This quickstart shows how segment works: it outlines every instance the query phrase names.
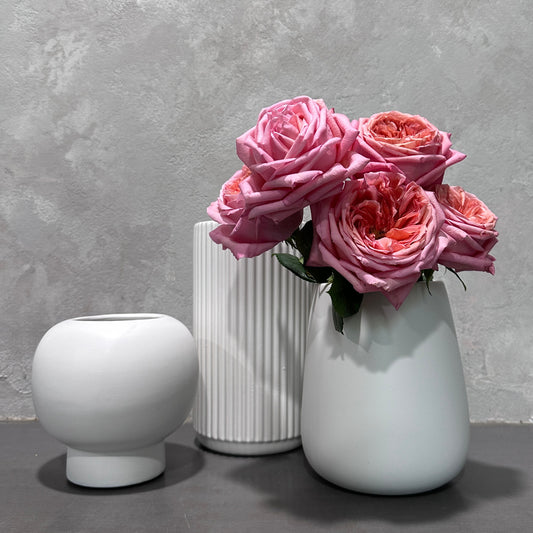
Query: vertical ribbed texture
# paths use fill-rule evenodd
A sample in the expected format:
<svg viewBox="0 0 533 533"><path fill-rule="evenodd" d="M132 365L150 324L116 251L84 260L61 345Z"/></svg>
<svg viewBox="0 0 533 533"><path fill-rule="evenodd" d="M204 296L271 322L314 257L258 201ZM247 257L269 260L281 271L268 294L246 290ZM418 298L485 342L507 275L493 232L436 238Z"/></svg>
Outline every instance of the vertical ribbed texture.
<svg viewBox="0 0 533 533"><path fill-rule="evenodd" d="M302 380L307 324L312 287L284 269L271 254L277 251L289 251L288 246L280 244L275 249L255 258L236 260L230 252L212 242L208 233L217 226L215 222L202 222L194 226L193 331L197 346L200 365L200 382L193 413L194 429L203 436L224 441L253 443L271 442L294 438L300 436L300 415Z"/></svg>

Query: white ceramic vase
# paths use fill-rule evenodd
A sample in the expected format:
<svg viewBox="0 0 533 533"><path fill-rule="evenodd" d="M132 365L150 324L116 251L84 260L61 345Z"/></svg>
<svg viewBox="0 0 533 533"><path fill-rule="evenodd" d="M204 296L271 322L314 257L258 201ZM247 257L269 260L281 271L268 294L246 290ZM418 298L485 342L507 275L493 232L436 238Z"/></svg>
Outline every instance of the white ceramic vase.
<svg viewBox="0 0 533 533"><path fill-rule="evenodd" d="M300 280L280 265L271 253L290 250L287 245L279 245L273 250L255 258L236 260L231 253L212 241L208 233L216 227L216 222L200 222L194 226L194 278L193 285L194 305L193 332L197 345L200 367L199 387L193 411L193 421L198 440L206 447L219 452L240 455L261 455L286 451L301 445L300 422L302 379L307 324L312 293L309 284Z"/></svg>
<svg viewBox="0 0 533 533"><path fill-rule="evenodd" d="M424 283L418 283L397 312L380 293L365 294L360 312L345 321L344 335L335 331L332 324L330 297L322 287L315 297L311 313L304 377L302 416L302 442L305 455L315 471L330 482L350 490L383 495L411 494L434 489L453 479L464 467L469 440L469 418L466 392L460 355L447 293L443 282L432 282L429 293Z"/></svg>
<svg viewBox="0 0 533 533"><path fill-rule="evenodd" d="M53 436L67 445L67 478L75 484L92 487L116 487L139 483L154 478L165 469L164 439L182 424L191 409L197 385L198 363L193 337L186 327L176 319L161 314L116 314L75 318L61 322L50 329L38 345L33 362L32 379L33 400L38 418L45 429Z"/></svg>

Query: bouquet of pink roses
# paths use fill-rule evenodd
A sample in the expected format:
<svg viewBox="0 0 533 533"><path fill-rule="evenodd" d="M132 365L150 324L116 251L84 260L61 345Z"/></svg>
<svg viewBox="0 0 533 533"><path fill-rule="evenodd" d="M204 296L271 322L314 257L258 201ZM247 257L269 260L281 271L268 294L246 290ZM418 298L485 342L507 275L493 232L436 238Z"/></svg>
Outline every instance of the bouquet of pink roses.
<svg viewBox="0 0 533 533"><path fill-rule="evenodd" d="M287 241L299 254L276 254L279 261L301 278L314 283L329 283L336 329L342 333L343 319L358 312L364 293L379 291L398 309L414 284L421 279L429 283L439 264L455 273L466 270L494 272L494 258L489 253L497 241L496 216L478 198L459 187L443 184L445 168L464 159L466 155L451 149L450 134L440 131L423 117L393 111L351 121L345 116L327 108L323 101L303 96L275 104L261 111L256 125L237 139L237 153L244 165L223 185L219 198L208 207L208 214L220 225L209 234L214 241L231 250L236 258L253 257L273 248L278 242ZM305 207L310 207L311 220L301 227Z"/></svg>

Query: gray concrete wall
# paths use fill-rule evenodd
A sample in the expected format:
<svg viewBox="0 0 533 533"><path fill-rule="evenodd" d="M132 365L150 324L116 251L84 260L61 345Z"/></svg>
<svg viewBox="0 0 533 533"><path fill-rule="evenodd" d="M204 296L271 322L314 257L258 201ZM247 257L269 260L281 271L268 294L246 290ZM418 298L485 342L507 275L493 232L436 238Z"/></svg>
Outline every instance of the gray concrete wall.
<svg viewBox="0 0 533 533"><path fill-rule="evenodd" d="M495 248L497 275L465 273L466 294L454 278L448 280L465 367L473 421L533 422L532 350L533 340L531 217L533 158L532 36L533 4L527 0L494 2L438 0L423 1L273 0L65 0L61 1L5 0L0 5L0 418L33 417L30 376L33 351L43 333L60 320L78 315L112 312L153 311L171 314L191 326L192 294L192 224L206 218L205 208L239 164L234 151L234 138L253 125L261 108L282 99L307 93L353 118L391 109L421 114L444 130L453 132L454 147L468 154L467 160L448 171L447 180L480 196L499 216L500 244Z"/></svg>

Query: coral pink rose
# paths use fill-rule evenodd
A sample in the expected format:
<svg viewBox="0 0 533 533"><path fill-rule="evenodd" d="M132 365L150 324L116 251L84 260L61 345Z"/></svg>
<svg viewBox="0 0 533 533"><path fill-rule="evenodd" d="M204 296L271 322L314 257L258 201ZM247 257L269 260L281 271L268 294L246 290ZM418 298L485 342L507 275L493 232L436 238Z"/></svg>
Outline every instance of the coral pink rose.
<svg viewBox="0 0 533 533"><path fill-rule="evenodd" d="M345 179L362 170L367 162L366 158L355 152L355 141L358 133L347 117L327 108L322 100L313 100L305 95L289 100L285 100L262 110L256 125L237 139L236 143L238 156L252 172L252 177L241 186L250 220L262 215L278 222L310 205L339 192Z"/></svg>
<svg viewBox="0 0 533 533"><path fill-rule="evenodd" d="M497 218L481 200L457 186L439 185L436 189L436 196L444 212L445 220L442 230L447 236L449 242L439 259L440 264L458 271L470 270L490 272L494 275L494 257L488 254L497 241L498 233L495 229Z"/></svg>
<svg viewBox="0 0 533 533"><path fill-rule="evenodd" d="M422 270L436 268L438 258L446 244L447 240L440 230L445 218L433 193L426 191L414 182L407 182L403 175L387 173L368 173L364 178L346 182L344 192L312 207L313 220L315 224L315 233L311 253L307 264L311 266L330 266L347 279L359 293L381 291L393 305L398 308L420 276Z"/></svg>
<svg viewBox="0 0 533 533"><path fill-rule="evenodd" d="M354 126L361 132L356 141L360 153L371 160L365 172L383 171L390 171L392 164L399 171L405 175L409 181L414 181L424 188L432 190L436 184L441 183L446 168L464 159L466 155L451 149L450 135L439 130L423 117L401 113L396 111L375 114L369 118L362 118L354 122Z"/></svg>
<svg viewBox="0 0 533 533"><path fill-rule="evenodd" d="M272 248L280 242L288 238L300 225L302 218L302 212L297 212L279 221L274 221L269 218L259 217L250 220L246 213L244 199L241 189L243 183L250 179L252 174L247 167L243 166L241 170L237 171L223 186L220 192L219 198L208 207L207 211L210 217L220 224L209 234L213 241L222 245L224 249L229 248L237 259L244 257L254 257Z"/></svg>

